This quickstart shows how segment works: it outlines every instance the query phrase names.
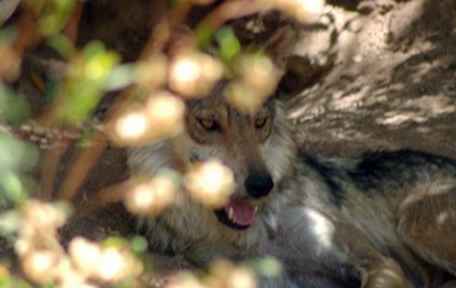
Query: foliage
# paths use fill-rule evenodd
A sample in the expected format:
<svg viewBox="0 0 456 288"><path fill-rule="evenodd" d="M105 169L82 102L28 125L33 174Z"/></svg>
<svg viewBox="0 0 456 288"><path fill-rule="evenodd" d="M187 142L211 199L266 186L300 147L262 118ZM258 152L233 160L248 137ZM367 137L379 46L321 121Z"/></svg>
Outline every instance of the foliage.
<svg viewBox="0 0 456 288"><path fill-rule="evenodd" d="M27 0L15 8L15 12L0 28L0 53L3 59L0 68L0 238L6 241L5 249L0 248L0 287L96 287L107 284L119 287L141 287L141 275L154 269L147 262L147 240L139 235L129 239L124 235L107 237L104 241L96 242L80 237L71 238L65 249L59 235L67 220L77 209L73 202L86 175L97 161L107 142L120 146L134 146L178 135L184 128L184 102L194 97L204 97L221 78L228 77L237 79L234 96L230 98L234 105L248 111L255 111L277 83L278 77L272 61L259 49L257 53L246 53L229 21L263 11L263 2L249 3L245 10L239 8L243 1L235 1L217 6L214 13L199 22L194 30L175 40L172 35L192 7L210 5L213 1L174 1L162 15L163 20L154 27L141 55L135 62L122 63L122 54L96 38L79 44L78 33L85 2L72 0ZM107 200L124 201L130 212L153 217L174 200L173 193L183 185L182 176L167 172L152 179L130 179L124 186L120 197L116 194ZM273 275L280 269L273 260L267 259L246 267L236 267L227 262L216 263L213 271L203 277L184 275L178 279L183 283L193 283L200 287L228 280L227 275L237 275L251 284L251 267ZM193 183L202 202L218 203L219 199L208 198L204 190L228 194L233 176L221 163L209 163L210 167L200 166L192 177L202 177ZM74 140L83 144L79 156L71 161L59 193L53 191L58 167L69 142ZM220 172L219 187L207 187L208 178L215 176L218 168ZM254 77L249 77L245 71L252 67L260 72ZM107 112L103 110L103 101L107 101L107 95L116 96L107 103ZM15 254L13 261L10 251Z"/></svg>

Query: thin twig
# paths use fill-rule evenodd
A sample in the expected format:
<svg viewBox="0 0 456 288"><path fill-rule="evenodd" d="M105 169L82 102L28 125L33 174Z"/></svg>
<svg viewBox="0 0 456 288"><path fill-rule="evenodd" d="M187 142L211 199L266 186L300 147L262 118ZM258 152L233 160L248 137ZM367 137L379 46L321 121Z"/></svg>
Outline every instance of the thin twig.
<svg viewBox="0 0 456 288"><path fill-rule="evenodd" d="M264 1L241 0L237 0L233 1L228 1L224 2L220 5L200 22L208 25L214 30L216 30L225 23L230 20L236 19L251 15L259 12L263 12L269 9L263 5L265 5Z"/></svg>
<svg viewBox="0 0 456 288"><path fill-rule="evenodd" d="M83 9L83 2L81 1L77 1L76 6L73 10L72 14L68 21L66 26L64 29L64 33L73 44L75 44L77 39L80 21Z"/></svg>

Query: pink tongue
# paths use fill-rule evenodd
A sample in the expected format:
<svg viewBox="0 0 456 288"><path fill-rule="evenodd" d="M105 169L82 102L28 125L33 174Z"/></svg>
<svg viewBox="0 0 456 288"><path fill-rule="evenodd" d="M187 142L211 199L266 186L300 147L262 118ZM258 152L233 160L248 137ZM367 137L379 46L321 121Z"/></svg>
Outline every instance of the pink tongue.
<svg viewBox="0 0 456 288"><path fill-rule="evenodd" d="M237 199L233 199L235 200L231 200L225 208L225 212L228 214L229 213L229 209L232 208L233 210L233 218L234 222L240 225L244 225L244 226L253 224L255 219L255 210L253 206L251 205L246 201L241 200Z"/></svg>

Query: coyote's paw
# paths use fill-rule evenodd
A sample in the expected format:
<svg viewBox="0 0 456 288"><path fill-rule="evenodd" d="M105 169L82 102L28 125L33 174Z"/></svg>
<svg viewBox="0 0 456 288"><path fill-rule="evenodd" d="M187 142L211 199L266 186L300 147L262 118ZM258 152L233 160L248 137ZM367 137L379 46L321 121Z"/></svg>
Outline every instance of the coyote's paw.
<svg viewBox="0 0 456 288"><path fill-rule="evenodd" d="M413 286L411 284L405 276L402 270L398 264L394 260L390 259L384 259L384 261L380 262L376 265L372 265L367 271L364 271L363 275L362 288L410 288Z"/></svg>

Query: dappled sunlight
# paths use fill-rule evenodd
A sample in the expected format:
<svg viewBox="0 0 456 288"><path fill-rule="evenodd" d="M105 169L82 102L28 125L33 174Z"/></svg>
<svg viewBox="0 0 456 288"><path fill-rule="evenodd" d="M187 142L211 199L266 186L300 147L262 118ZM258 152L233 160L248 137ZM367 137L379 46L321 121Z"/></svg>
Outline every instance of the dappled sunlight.
<svg viewBox="0 0 456 288"><path fill-rule="evenodd" d="M424 95L417 99L413 100L409 100L404 103L405 107L415 109L420 109L421 113L429 115L429 117L436 117L441 116L440 114L452 113L456 111L456 104L450 97L441 95L432 96L430 95Z"/></svg>
<svg viewBox="0 0 456 288"><path fill-rule="evenodd" d="M397 126L404 124L409 124L406 122L409 122L422 123L426 121L426 118L419 116L419 114L415 112L398 112L394 111L392 112L388 112L385 114L385 118L377 120L377 123L384 125Z"/></svg>
<svg viewBox="0 0 456 288"><path fill-rule="evenodd" d="M257 93L257 91L248 85L244 82L240 81L233 81L226 87L225 92L226 97L228 102L241 111L245 113L255 113L265 99L265 95Z"/></svg>
<svg viewBox="0 0 456 288"><path fill-rule="evenodd" d="M214 287L237 288L257 288L257 280L253 271L246 266L235 264L226 260L219 259L212 263L211 263L208 274L202 277L196 277L195 275L188 272L180 272L168 281L168 283L163 287L170 288L210 288Z"/></svg>
<svg viewBox="0 0 456 288"><path fill-rule="evenodd" d="M125 195L124 203L129 211L137 215L152 216L157 215L169 206L175 203L176 196L179 186L176 180L176 176L169 172L164 172L149 180L137 181L139 183L134 182L129 186L133 186Z"/></svg>
<svg viewBox="0 0 456 288"><path fill-rule="evenodd" d="M210 160L206 162L196 164L186 175L184 184L194 199L210 207L214 207L219 208L228 202L230 196L233 192L234 186L234 176L232 171L217 160Z"/></svg>
<svg viewBox="0 0 456 288"><path fill-rule="evenodd" d="M236 63L236 76L235 80L228 84L224 92L227 101L240 111L246 113L256 113L266 99L272 95L275 88L276 88L281 76L281 72L276 66L270 58L263 54L245 53L247 54L241 54Z"/></svg>
<svg viewBox="0 0 456 288"><path fill-rule="evenodd" d="M405 147L450 155L456 151L450 141L456 134L452 124L456 119L456 109L454 77L454 34L451 33L452 21L445 7L454 10L454 1L410 1L396 6L385 5L382 16L376 13L363 15L333 7L321 19L322 27L306 34L296 48L294 53L310 60L298 66L301 70L294 68L293 72L300 71L300 76L309 81L305 89L289 102L289 117L296 125L299 142L316 150L328 150L342 154L348 151L357 154L365 150L380 149L394 149ZM326 73L326 65L318 65L330 58L337 64ZM447 16L436 20L435 14Z"/></svg>
<svg viewBox="0 0 456 288"><path fill-rule="evenodd" d="M325 0L262 0L270 3L274 6L282 10L298 20L298 21L305 22L309 21L309 18L313 18L323 13L325 4Z"/></svg>
<svg viewBox="0 0 456 288"><path fill-rule="evenodd" d="M336 110L341 110L346 111L355 110L359 106L362 101L365 101L365 98L368 97L368 90L369 90L367 86L364 87L359 90L361 91L354 92L349 95L343 95L342 92L338 93L335 93L332 97L332 101L330 105L330 107Z"/></svg>
<svg viewBox="0 0 456 288"><path fill-rule="evenodd" d="M148 128L148 120L145 114L140 112L131 112L120 118L116 121L115 131L119 136L121 138L127 140L134 140L138 139L143 136L146 132Z"/></svg>
<svg viewBox="0 0 456 288"><path fill-rule="evenodd" d="M157 91L159 92L152 93L147 100L146 105L146 111L151 127L157 135L156 138L172 137L177 135L183 131L184 127L184 120L185 106L182 100L176 96L168 92L162 91Z"/></svg>
<svg viewBox="0 0 456 288"><path fill-rule="evenodd" d="M35 251L28 253L23 257L22 264L22 268L25 274L31 279L37 283L44 284L49 283L53 279L55 271L53 271L58 263L60 255L52 251L46 250L44 251Z"/></svg>
<svg viewBox="0 0 456 288"><path fill-rule="evenodd" d="M323 250L329 250L332 246L335 229L334 225L323 215L319 212L310 208L305 208L305 214L310 222L309 225L311 230L316 238L318 242L322 247Z"/></svg>
<svg viewBox="0 0 456 288"><path fill-rule="evenodd" d="M386 112L383 118L376 119L376 122L383 125L392 126L396 126L413 123L424 123L434 118L438 118L456 111L456 103L449 97L440 95L432 96L425 95L415 99L411 99L406 101L402 101L400 109Z"/></svg>
<svg viewBox="0 0 456 288"><path fill-rule="evenodd" d="M136 79L135 79L138 84L143 86L149 89L155 89L159 87L166 82L167 71L168 67L168 59L164 55L160 54L155 54L150 56L146 59L136 64Z"/></svg>
<svg viewBox="0 0 456 288"><path fill-rule="evenodd" d="M448 211L444 211L442 212L437 216L436 220L436 224L439 225L445 225L447 220L449 220L449 213Z"/></svg>
<svg viewBox="0 0 456 288"><path fill-rule="evenodd" d="M65 223L68 212L66 206L45 203L34 200L27 201L19 214L12 212L2 215L2 221L7 214L9 225L14 224L10 221L16 222L17 227L10 227L19 235L14 247L18 257L19 264L25 276L35 284L46 285L53 283L59 288L81 287L85 288L98 287L90 283L93 278L106 283L111 283L139 275L143 271L142 264L131 252L129 247L124 243L119 242L115 245L104 245L98 242L91 241L81 237L76 237L70 241L67 252L59 241L59 236L57 232ZM3 227L7 223L0 223Z"/></svg>
<svg viewBox="0 0 456 288"><path fill-rule="evenodd" d="M134 262L135 261L129 253L124 252L117 248L111 247L106 247L108 248L103 248L97 262L96 276L102 280L108 282L116 282L127 277L131 275L137 275L142 272L142 268L141 264Z"/></svg>
<svg viewBox="0 0 456 288"><path fill-rule="evenodd" d="M98 269L98 264L97 262L101 254L101 247L95 242L93 242L81 237L76 237L71 240L68 250L70 257L76 268L80 270L83 275L89 275Z"/></svg>
<svg viewBox="0 0 456 288"><path fill-rule="evenodd" d="M151 93L144 106L138 105L133 105L124 109L120 112L118 116L109 121L106 126L106 131L109 137L117 144L122 145L136 146L166 138L174 137L183 131L184 127L184 119L185 107L183 101L176 96L168 92L162 91L156 91Z"/></svg>
<svg viewBox="0 0 456 288"><path fill-rule="evenodd" d="M210 55L193 51L185 51L177 55L170 65L169 76L169 84L171 89L187 97L202 97L207 95L211 90L216 81L222 78L224 72L222 64Z"/></svg>
<svg viewBox="0 0 456 288"><path fill-rule="evenodd" d="M171 77L171 87L175 90L180 93L183 91L188 93L188 91L194 92L196 89L191 86L195 86L201 75L202 71L197 58L196 55L183 55L178 58L172 64L170 69ZM192 87L194 89L188 89Z"/></svg>

